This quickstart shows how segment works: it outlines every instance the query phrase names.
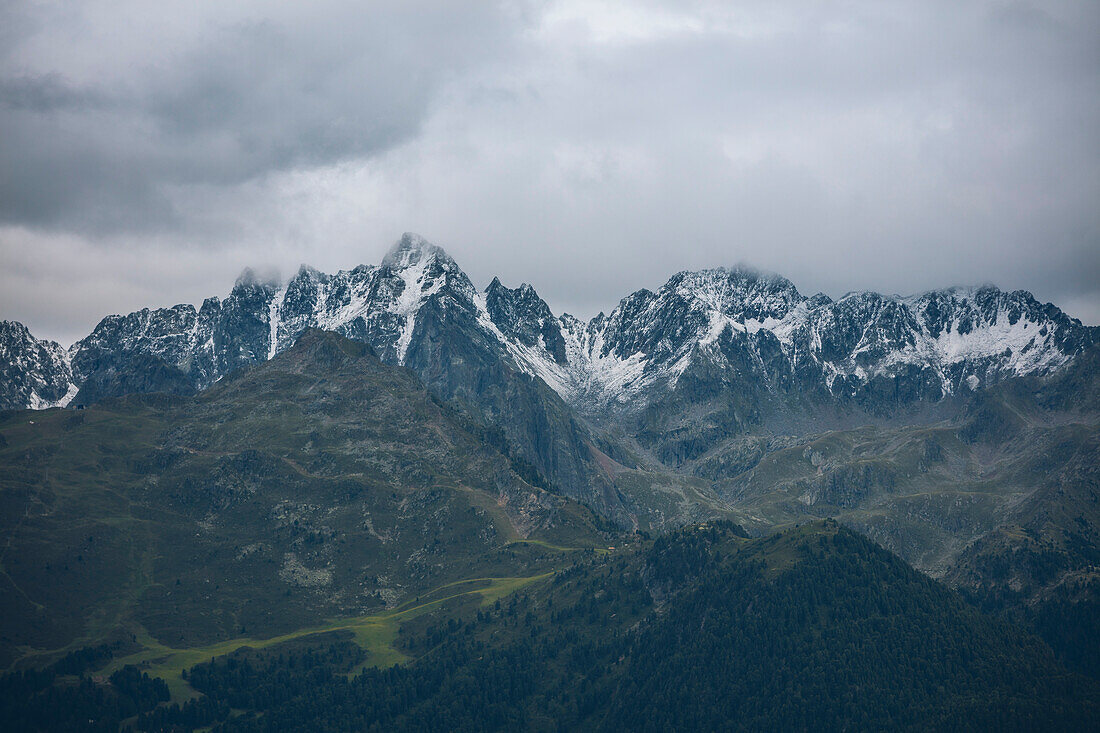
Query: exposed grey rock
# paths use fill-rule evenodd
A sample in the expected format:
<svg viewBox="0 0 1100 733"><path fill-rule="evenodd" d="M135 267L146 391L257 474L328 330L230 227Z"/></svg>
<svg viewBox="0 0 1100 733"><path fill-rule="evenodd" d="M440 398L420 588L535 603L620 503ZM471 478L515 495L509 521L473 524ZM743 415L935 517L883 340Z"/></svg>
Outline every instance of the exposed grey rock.
<svg viewBox="0 0 1100 733"><path fill-rule="evenodd" d="M486 290L485 298L487 311L492 321L505 336L529 348L540 347L558 364L564 364L568 361L561 325L544 302L530 285L524 283L517 289L510 289L502 285L498 278L494 278Z"/></svg>
<svg viewBox="0 0 1100 733"><path fill-rule="evenodd" d="M68 355L57 342L36 339L23 324L12 321L0 321L0 409L24 408L28 407L34 409L66 405L76 393Z"/></svg>

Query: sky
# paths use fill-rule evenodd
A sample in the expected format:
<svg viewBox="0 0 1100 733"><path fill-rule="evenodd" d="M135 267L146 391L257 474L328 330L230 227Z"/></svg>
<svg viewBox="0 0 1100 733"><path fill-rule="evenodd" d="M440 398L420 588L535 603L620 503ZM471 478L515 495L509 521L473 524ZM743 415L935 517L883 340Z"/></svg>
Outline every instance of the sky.
<svg viewBox="0 0 1100 733"><path fill-rule="evenodd" d="M443 246L481 287L497 274L507 286L530 282L555 310L589 318L640 287L656 288L676 271L742 263L786 275L806 294L863 290L907 294L945 286L992 283L1006 289L1024 288L1091 324L1100 324L1100 10L1095 0L1045 0L1041 3L964 0L605 2L598 0L457 2L315 0L309 3L129 0L8 0L0 4L0 318L23 321L38 336L68 344L88 333L102 316L226 295L245 265L286 279L304 262L329 272L377 262L405 230Z"/></svg>

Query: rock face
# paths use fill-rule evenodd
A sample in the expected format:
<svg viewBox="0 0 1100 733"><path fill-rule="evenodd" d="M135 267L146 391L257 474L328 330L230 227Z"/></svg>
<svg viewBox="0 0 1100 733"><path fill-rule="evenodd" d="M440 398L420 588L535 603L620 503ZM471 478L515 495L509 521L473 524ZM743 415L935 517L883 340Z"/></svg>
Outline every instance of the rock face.
<svg viewBox="0 0 1100 733"><path fill-rule="evenodd" d="M489 317L505 338L528 349L541 348L556 364L563 365L568 363L565 340L560 326L547 305L527 283L516 289L508 289L495 277L486 290L485 301Z"/></svg>
<svg viewBox="0 0 1100 733"><path fill-rule="evenodd" d="M11 321L0 321L0 409L21 408L39 409L67 405L76 393L76 388L73 383L70 363L67 352L56 342L35 339L26 327L20 323Z"/></svg>
<svg viewBox="0 0 1100 733"><path fill-rule="evenodd" d="M203 390L243 366L272 358L291 346L308 327L329 330L370 345L384 362L409 367L436 396L461 408L539 480L590 501L621 518L630 514L613 487L615 474L637 459L710 477L724 465L743 467L754 451L729 446L732 437L772 430L777 421L821 421L826 414L882 417L972 393L1010 377L1052 373L1099 340L1098 332L1022 291L1004 292L991 287L949 289L908 298L856 292L834 301L823 294L805 298L788 279L741 268L678 273L657 291L641 290L624 298L617 308L586 323L566 314L557 318L529 284L512 290L495 279L482 294L446 252L413 234L405 234L378 266L366 265L329 275L305 266L287 283L264 282L246 269L225 299L105 317L90 335L68 349L35 340L20 324L6 324L0 336L4 374L0 395L3 407L44 407L62 404L80 389L79 402L132 392ZM614 428L633 448L624 451L593 435L585 420Z"/></svg>

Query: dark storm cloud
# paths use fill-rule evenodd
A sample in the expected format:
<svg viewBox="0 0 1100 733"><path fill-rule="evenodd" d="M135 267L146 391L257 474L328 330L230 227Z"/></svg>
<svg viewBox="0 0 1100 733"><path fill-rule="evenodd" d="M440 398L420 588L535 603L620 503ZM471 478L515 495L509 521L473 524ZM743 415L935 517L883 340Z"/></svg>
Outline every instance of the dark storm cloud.
<svg viewBox="0 0 1100 733"><path fill-rule="evenodd" d="M477 281L532 282L553 308L591 316L638 287L658 287L673 271L745 262L789 276L804 292L872 289L890 293L985 282L1029 290L1094 324L1100 320L1100 8L1094 1L1000 2L653 2L351 3L334 1L295 8L285 5L145 2L9 3L0 10L0 315L19 318L64 341L80 336L102 313L189 301L226 291L243 265L271 265L291 273L303 260L328 271L374 261L403 230L416 230L446 247Z"/></svg>
<svg viewBox="0 0 1100 733"><path fill-rule="evenodd" d="M219 16L188 19L195 31L176 33L169 22L146 29L163 48L117 48L126 63L85 70L82 44L111 39L78 11L73 19L47 18L30 35L23 55L17 42L0 67L0 222L95 232L186 226L171 206L174 187L196 185L231 186L275 172L370 156L416 135L438 86L449 74L483 58L499 45L498 16L446 3L369 3L369 12L320 2L308 14L280 13L271 19L254 10L223 21ZM56 56L35 60L34 42L44 37L54 39ZM85 23L92 26L73 54L65 45L66 35L83 32ZM107 46L99 52L108 56L117 51Z"/></svg>

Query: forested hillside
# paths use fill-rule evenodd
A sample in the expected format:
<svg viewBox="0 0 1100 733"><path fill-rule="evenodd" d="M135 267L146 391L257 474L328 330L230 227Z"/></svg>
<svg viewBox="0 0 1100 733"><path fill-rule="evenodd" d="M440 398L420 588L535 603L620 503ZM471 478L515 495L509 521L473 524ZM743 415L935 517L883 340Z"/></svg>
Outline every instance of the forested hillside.
<svg viewBox="0 0 1100 733"><path fill-rule="evenodd" d="M369 666L357 635L329 632L262 649L245 648L190 666L185 678L198 697L143 711L125 721L138 730L190 729L210 725L221 731L350 730L859 730L886 729L1083 730L1100 714L1100 683L1064 670L1042 642L1009 622L986 617L955 594L867 540L829 521L800 527L765 539L747 540L736 525L717 523L602 551L577 553L562 570L497 599L471 593L437 601L402 621L392 643L406 664ZM20 709L20 720L49 720L51 693L38 692ZM84 682L86 696L103 686Z"/></svg>

